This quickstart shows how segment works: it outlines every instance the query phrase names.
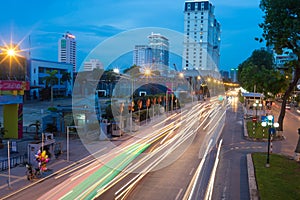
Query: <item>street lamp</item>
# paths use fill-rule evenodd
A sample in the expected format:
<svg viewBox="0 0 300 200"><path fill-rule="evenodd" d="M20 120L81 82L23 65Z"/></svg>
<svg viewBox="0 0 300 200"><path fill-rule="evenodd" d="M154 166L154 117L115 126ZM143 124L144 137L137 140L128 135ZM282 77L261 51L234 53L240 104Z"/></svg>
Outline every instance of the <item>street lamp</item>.
<svg viewBox="0 0 300 200"><path fill-rule="evenodd" d="M274 129L278 127L279 127L279 123L275 122L274 124L273 119L275 118L271 115L268 115L267 118L267 122L265 121L261 123L262 127L264 127L268 126L268 147L267 158L266 167L270 167L270 142L271 134L274 134L276 130Z"/></svg>
<svg viewBox="0 0 300 200"><path fill-rule="evenodd" d="M255 108L256 112L255 118L257 118L257 103L254 103L253 106Z"/></svg>

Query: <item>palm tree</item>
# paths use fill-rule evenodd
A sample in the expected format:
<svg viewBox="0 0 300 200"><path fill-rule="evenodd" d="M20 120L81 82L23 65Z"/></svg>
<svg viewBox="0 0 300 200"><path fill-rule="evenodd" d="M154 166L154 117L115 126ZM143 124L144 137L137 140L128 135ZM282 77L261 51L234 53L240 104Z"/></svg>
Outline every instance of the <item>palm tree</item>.
<svg viewBox="0 0 300 200"><path fill-rule="evenodd" d="M36 120L35 123L30 124L29 127L34 126L36 127L36 133L34 139L39 139L38 133L41 126L41 124L39 120Z"/></svg>
<svg viewBox="0 0 300 200"><path fill-rule="evenodd" d="M72 79L71 74L71 73L66 71L65 70L62 74L61 80L64 85L65 83L66 90L67 92L67 87L68 89L67 84L67 83L71 83L71 77Z"/></svg>
<svg viewBox="0 0 300 200"><path fill-rule="evenodd" d="M108 71L104 71L103 78L104 76L105 81L110 87L109 96L112 96L113 83L116 81L118 74L116 73L112 70L106 70Z"/></svg>
<svg viewBox="0 0 300 200"><path fill-rule="evenodd" d="M46 72L48 75L44 77L44 80L46 84L46 88L47 90L50 86L51 90L51 104L53 107L53 86L58 83L58 79L56 75L57 75L58 71L56 70L49 71L47 70Z"/></svg>

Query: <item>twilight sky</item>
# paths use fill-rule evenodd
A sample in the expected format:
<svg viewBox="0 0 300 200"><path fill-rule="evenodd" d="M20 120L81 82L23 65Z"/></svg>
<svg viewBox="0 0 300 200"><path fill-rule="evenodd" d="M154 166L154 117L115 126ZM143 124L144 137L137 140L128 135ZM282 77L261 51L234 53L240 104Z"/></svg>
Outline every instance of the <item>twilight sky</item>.
<svg viewBox="0 0 300 200"><path fill-rule="evenodd" d="M0 32L0 44L9 43L11 37L14 44L22 40L21 48L25 49L31 46L31 57L38 59L57 61L58 54L57 51L58 40L67 30L76 36L78 54L77 65L79 66L89 53L99 44L105 40L116 35L116 34L138 28L151 27L158 27L172 30L183 33L183 16L184 0L153 0L149 1L143 0L116 0L112 1L104 0L82 0L62 1L58 0L44 1L28 0L24 1L20 0L11 0L1 2ZM221 49L220 70L228 70L232 67L236 67L247 58L250 56L253 50L264 46L253 39L256 37L261 37L262 30L257 25L263 21L262 16L263 14L259 8L259 0L249 0L245 1L237 0L211 0L215 8L215 15L217 19L221 24Z"/></svg>

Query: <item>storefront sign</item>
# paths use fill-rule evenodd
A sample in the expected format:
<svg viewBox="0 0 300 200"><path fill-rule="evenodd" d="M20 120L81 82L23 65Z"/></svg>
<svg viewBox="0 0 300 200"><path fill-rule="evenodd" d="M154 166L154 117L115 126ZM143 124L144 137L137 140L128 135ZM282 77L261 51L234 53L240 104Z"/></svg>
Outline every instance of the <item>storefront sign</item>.
<svg viewBox="0 0 300 200"><path fill-rule="evenodd" d="M0 90L27 90L31 89L29 87L29 82L21 81L16 81L4 80L0 80Z"/></svg>

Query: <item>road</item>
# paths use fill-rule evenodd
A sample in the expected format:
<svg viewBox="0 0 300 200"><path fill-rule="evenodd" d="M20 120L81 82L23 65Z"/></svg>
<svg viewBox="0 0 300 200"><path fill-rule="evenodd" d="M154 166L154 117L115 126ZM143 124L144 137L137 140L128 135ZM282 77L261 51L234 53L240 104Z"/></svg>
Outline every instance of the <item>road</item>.
<svg viewBox="0 0 300 200"><path fill-rule="evenodd" d="M254 152L267 152L267 142L253 142L244 139L243 132L243 112L241 104L237 100L233 100L230 108L227 110L226 121L221 137L224 139L222 149L221 147L220 162L217 170L212 199L241 199L245 200L249 198L248 174L247 171L246 154ZM298 137L295 127L299 126L300 117L289 111L287 111L284 123L284 134L287 140L279 141L273 141L273 153L281 153L289 156L293 156L293 152L295 149L297 143ZM279 111L278 107L272 107L272 113L275 117L275 121L278 117Z"/></svg>
<svg viewBox="0 0 300 200"><path fill-rule="evenodd" d="M201 186L193 190L196 195L191 199L198 199L206 194L208 183L212 169L217 144L225 118L224 107L216 100L209 102L195 105L190 109L171 115L151 130L146 131L138 137L134 137L122 143L116 148L111 149L105 148L99 149L99 144L95 141L92 146L97 147L98 155L93 155L99 159L93 161L91 160L83 161L73 168L66 170L19 193L10 199L18 199L20 198L31 199L38 196L41 199L89 199L97 197L101 199L114 199L116 196L125 197L129 199L163 199L181 199L189 188L193 188L195 184L195 174L201 165L199 176L201 177ZM108 195L107 198L103 195Z"/></svg>

